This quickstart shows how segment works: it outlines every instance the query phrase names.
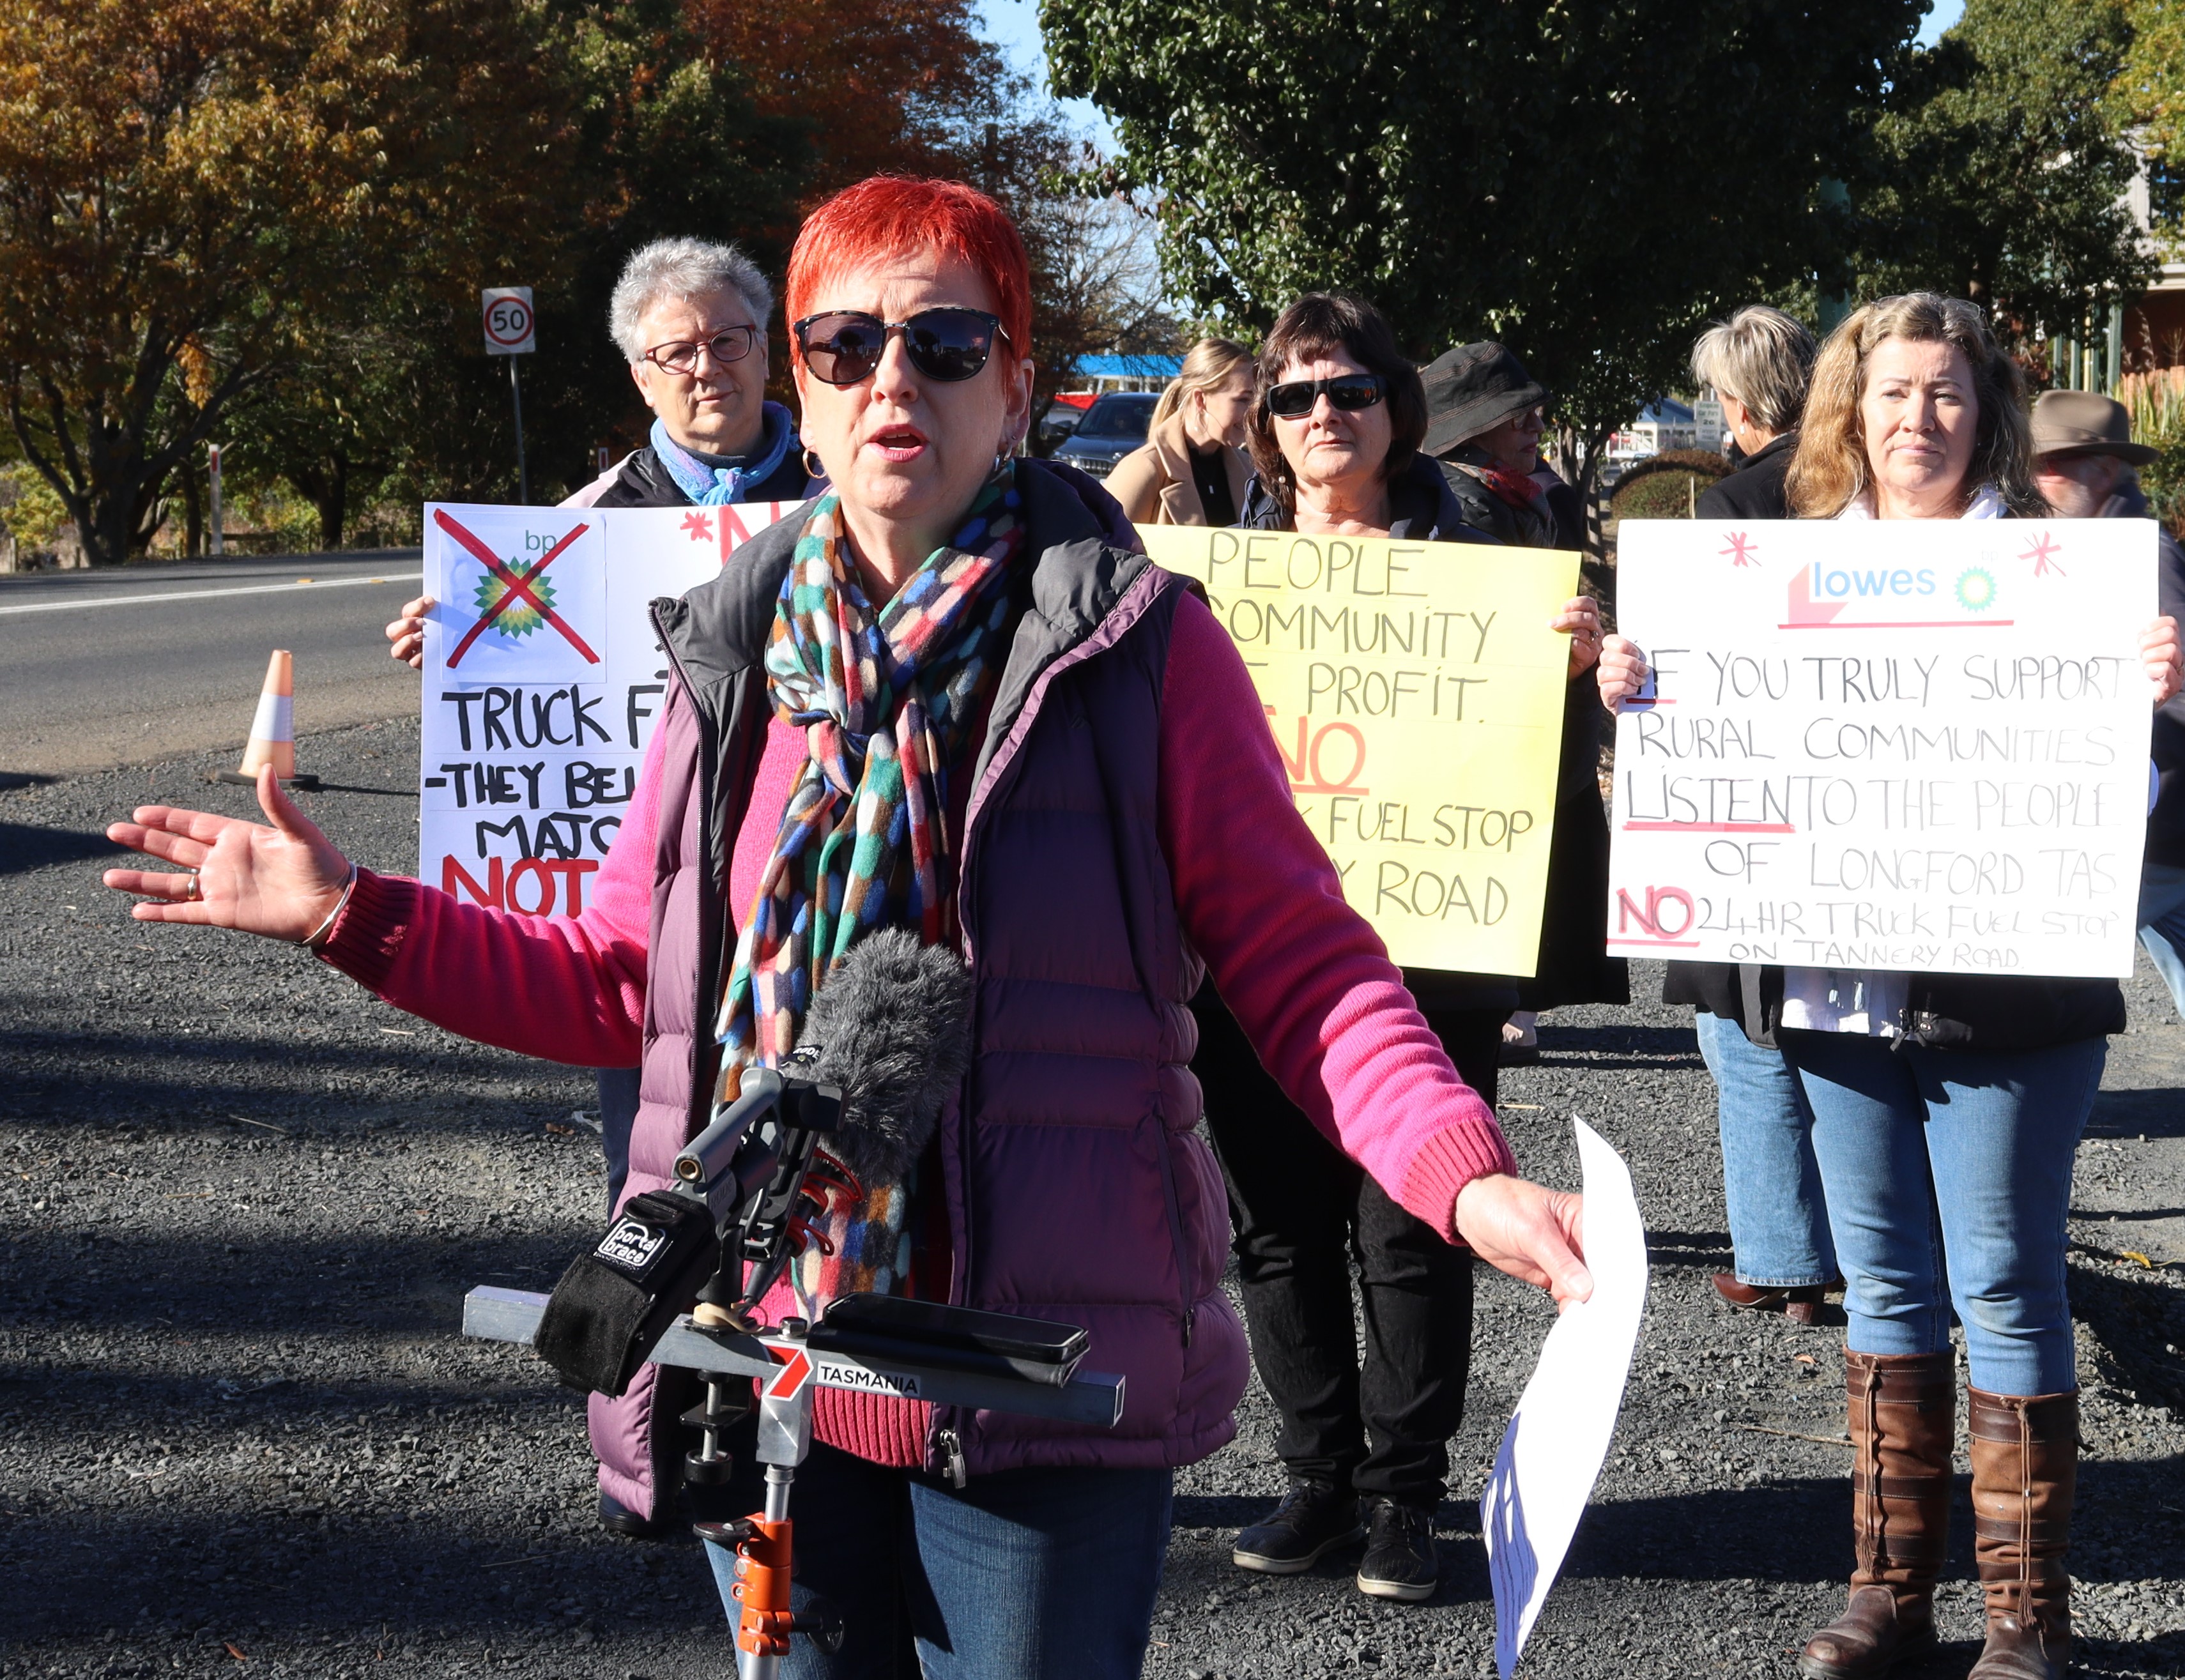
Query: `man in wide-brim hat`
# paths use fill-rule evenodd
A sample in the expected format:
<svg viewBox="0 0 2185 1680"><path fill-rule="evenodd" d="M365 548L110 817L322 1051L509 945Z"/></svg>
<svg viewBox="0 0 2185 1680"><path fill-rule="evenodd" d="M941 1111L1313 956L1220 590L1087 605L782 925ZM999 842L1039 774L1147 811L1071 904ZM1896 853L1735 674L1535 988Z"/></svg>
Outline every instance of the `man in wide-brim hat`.
<svg viewBox="0 0 2185 1680"><path fill-rule="evenodd" d="M2131 439L2129 416L2123 405L2098 393L2060 390L2043 393L2034 405L2031 429L2035 483L2058 516L2148 518L2151 513L2133 469L2156 460L2160 451ZM2156 802L2149 814L2138 915L2140 940L2166 981L2181 1013L2185 1013L2185 696L2168 702L2155 712L2150 750L2160 783ZM2174 616L2185 611L2185 552L2168 532L2158 527L2160 611Z"/></svg>

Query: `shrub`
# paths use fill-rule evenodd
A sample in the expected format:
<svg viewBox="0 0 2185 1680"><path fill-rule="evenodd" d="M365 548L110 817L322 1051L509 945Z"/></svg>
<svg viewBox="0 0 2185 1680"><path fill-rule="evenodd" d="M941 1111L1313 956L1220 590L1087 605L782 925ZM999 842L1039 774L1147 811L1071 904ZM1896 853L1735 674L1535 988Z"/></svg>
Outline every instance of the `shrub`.
<svg viewBox="0 0 2185 1680"><path fill-rule="evenodd" d="M65 506L40 472L25 462L0 467L0 525L4 525L23 550L32 551L50 549L69 517Z"/></svg>
<svg viewBox="0 0 2185 1680"><path fill-rule="evenodd" d="M1730 462L1713 452L1696 449L1666 451L1639 461L1624 472L1611 496L1611 512L1616 519L1688 517L1696 496L1733 470Z"/></svg>
<svg viewBox="0 0 2185 1680"><path fill-rule="evenodd" d="M2154 515L2174 534L2185 538L2185 369L2167 369L2148 374L2127 376L2121 383L2118 395L2128 411L2133 440L2161 451L2156 460L2137 471Z"/></svg>

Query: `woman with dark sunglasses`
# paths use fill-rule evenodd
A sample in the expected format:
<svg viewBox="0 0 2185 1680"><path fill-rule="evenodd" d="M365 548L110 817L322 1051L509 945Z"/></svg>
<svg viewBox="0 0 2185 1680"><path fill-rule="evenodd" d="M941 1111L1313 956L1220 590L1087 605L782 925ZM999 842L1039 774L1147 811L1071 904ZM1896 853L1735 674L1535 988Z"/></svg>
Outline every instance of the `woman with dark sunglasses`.
<svg viewBox="0 0 2185 1680"><path fill-rule="evenodd" d="M1472 1259L1342 1155L1263 1068L1218 972L1194 1001L1202 1042L1193 1065L1205 1090L1208 1125L1227 1183L1239 1274L1256 1366L1283 1420L1276 1448L1289 1476L1287 1493L1268 1518L1238 1534L1232 1555L1238 1566L1270 1574L1301 1574L1327 1553L1365 1539L1355 1583L1367 1595L1412 1603L1431 1596L1439 1578L1432 1520L1445 1491L1448 1441L1461 1421L1472 1316ZM1373 305L1347 293L1311 293L1281 315L1262 349L1249 440L1257 473L1248 490L1243 526L1303 533L1500 544L1470 527L1435 461L1418 452L1428 412L1420 376ZM1405 980L1459 1074L1492 1107L1503 1025L1519 1000L1508 978L1407 970ZM1601 628L1593 601L1571 600L1553 627L1573 635L1573 680L1597 659ZM1362 1370L1350 1293L1353 1253L1366 1313Z"/></svg>
<svg viewBox="0 0 2185 1680"><path fill-rule="evenodd" d="M1201 599L1147 560L1111 497L1083 475L1015 456L1031 403L1030 263L1006 213L968 186L884 177L847 189L805 224L786 276L803 441L826 467L830 492L752 539L717 578L654 610L673 678L637 790L582 918L509 915L351 865L266 778L259 789L271 828L154 807L111 832L189 873L109 872L143 920L218 924L304 943L388 1000L461 1033L530 1053L645 1070L628 1194L664 1188L722 1074L777 1061L846 951L876 929L901 927L963 955L975 985L973 1065L919 1160L825 1211L796 1281L819 1303L870 1291L1065 1320L1089 1331L1089 1366L1126 1376L1124 1416L1110 1431L823 1388L796 1491L796 1610L830 1599L847 1623L838 1654L796 1638L784 1672L797 1677L929 1674L966 1680L1113 1680L1140 1672L1168 1534L1171 1473L1229 1442L1247 1374L1243 1332L1224 1296L1221 1180L1202 1143L1188 998L1210 968L1280 1084L1426 1228L1568 1301L1591 1290L1577 1247L1580 1201L1521 1180L1489 1108L1458 1077L1296 809L1243 662ZM649 1515L662 1498L687 1394L651 1365L622 1400L591 1402L606 1486ZM766 1299L768 1319L798 1311L785 1283Z"/></svg>

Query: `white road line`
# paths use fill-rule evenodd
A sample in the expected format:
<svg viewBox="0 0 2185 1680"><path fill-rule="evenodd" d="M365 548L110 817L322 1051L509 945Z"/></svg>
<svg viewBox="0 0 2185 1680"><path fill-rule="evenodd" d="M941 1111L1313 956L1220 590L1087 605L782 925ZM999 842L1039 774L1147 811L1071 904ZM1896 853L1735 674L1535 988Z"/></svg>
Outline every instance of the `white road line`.
<svg viewBox="0 0 2185 1680"><path fill-rule="evenodd" d="M330 588L422 582L422 572L411 574L386 574L361 578L346 578L189 591L154 593L0 606L0 616L118 605L140 604Z"/></svg>

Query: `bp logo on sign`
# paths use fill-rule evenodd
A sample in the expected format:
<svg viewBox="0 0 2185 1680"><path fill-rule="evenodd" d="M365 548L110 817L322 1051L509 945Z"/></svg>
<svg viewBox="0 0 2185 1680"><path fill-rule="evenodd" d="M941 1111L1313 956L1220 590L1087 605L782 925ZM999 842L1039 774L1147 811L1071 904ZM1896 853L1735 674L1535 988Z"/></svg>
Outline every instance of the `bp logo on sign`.
<svg viewBox="0 0 2185 1680"><path fill-rule="evenodd" d="M528 354L535 351L535 325L530 287L482 288L483 325L485 351L489 354Z"/></svg>

